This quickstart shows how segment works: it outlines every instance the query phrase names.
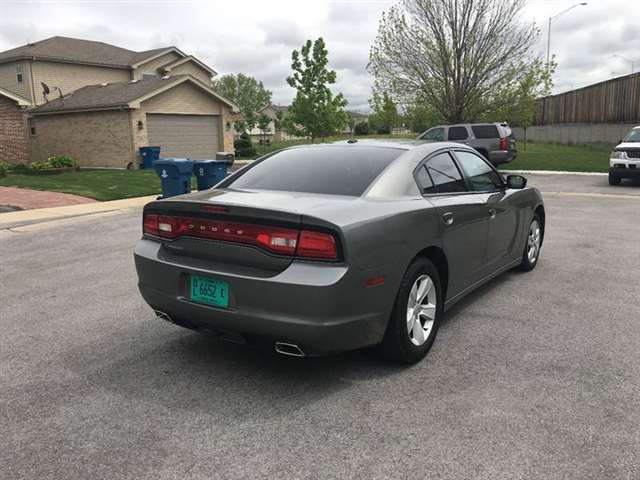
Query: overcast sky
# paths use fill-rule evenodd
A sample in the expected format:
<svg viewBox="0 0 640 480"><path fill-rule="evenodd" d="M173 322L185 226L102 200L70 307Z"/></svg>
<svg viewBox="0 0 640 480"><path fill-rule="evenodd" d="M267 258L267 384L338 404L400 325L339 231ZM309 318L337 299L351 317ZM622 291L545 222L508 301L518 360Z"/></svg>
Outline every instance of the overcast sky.
<svg viewBox="0 0 640 480"><path fill-rule="evenodd" d="M221 74L243 72L262 80L273 93L274 102L287 105L294 93L284 80L290 72L290 56L292 48L299 48L306 39L323 36L328 46L330 65L339 74L336 89L347 97L350 109L366 110L372 81L366 70L369 48L375 37L381 13L397 2L384 0L300 0L296 1L262 0L251 1L237 0L212 1L185 0L89 1L67 0L58 1L0 0L0 51L56 35L103 41L134 50L144 50L173 44L188 53L194 54ZM556 54L559 65L555 77L555 93L631 72L631 64L612 55L618 54L636 61L636 71L640 70L640 27L638 21L639 0L590 0L587 6L581 6L553 20L551 52ZM534 21L543 28L536 51L542 56L546 51L546 27L548 17L578 3L572 0L531 0L522 17L522 21Z"/></svg>

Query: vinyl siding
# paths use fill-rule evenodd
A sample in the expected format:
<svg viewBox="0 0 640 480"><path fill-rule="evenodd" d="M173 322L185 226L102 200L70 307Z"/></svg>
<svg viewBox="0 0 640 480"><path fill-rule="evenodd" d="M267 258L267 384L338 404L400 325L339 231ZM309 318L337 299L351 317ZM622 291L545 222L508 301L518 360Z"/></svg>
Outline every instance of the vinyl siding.
<svg viewBox="0 0 640 480"><path fill-rule="evenodd" d="M19 62L15 62L0 64L0 86L25 98L32 101L31 92L30 62L24 61ZM23 82L19 83L17 82L17 65L22 65Z"/></svg>
<svg viewBox="0 0 640 480"><path fill-rule="evenodd" d="M53 91L54 86L59 87L62 91L64 96L84 86L102 83L120 82L129 80L130 76L129 70L71 64L37 61L32 63L33 77L36 92L36 104L40 105L46 101L42 93L41 82L45 83L53 90L49 98L55 98L59 95L57 91Z"/></svg>
<svg viewBox="0 0 640 480"><path fill-rule="evenodd" d="M142 109L147 113L169 113L192 114L221 114L221 103L192 84L185 82L167 91L153 97L141 104Z"/></svg>
<svg viewBox="0 0 640 480"><path fill-rule="evenodd" d="M78 161L80 166L87 167L114 167L125 168L129 162L137 161L133 150L130 111L100 111L90 112L35 116L34 120L36 127L36 136L32 138L32 161L44 161L48 156L60 154L70 155Z"/></svg>
<svg viewBox="0 0 640 480"><path fill-rule="evenodd" d="M207 85L211 85L211 78L209 72L208 72L200 67L195 63L191 61L188 61L180 65L179 65L171 70L170 75L177 75L188 74L199 80Z"/></svg>
<svg viewBox="0 0 640 480"><path fill-rule="evenodd" d="M175 52L171 52L141 65L133 71L133 79L141 79L144 74L152 74L157 75L159 74L158 69L160 67L166 65L175 61L182 57Z"/></svg>

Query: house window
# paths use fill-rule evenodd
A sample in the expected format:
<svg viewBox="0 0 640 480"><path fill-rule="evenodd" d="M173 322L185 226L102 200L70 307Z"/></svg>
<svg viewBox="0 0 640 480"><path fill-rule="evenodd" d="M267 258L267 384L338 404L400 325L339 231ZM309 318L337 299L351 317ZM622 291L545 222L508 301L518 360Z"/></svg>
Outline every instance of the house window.
<svg viewBox="0 0 640 480"><path fill-rule="evenodd" d="M17 65L16 68L16 79L18 84L21 84L23 81L22 65Z"/></svg>
<svg viewBox="0 0 640 480"><path fill-rule="evenodd" d="M28 119L28 124L29 132L31 136L35 136L36 134L36 128L35 123L33 118L29 118L31 119Z"/></svg>

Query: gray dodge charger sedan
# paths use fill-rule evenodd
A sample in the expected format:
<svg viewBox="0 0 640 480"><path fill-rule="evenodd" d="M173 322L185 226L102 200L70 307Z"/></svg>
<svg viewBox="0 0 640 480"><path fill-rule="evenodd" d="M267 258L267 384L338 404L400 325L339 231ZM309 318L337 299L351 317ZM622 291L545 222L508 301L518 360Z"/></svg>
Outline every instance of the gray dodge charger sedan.
<svg viewBox="0 0 640 480"><path fill-rule="evenodd" d="M473 289L506 270L516 267L529 271L537 265L544 235L545 213L542 197L536 189L526 187L526 179L512 174L505 179L476 151L458 143L354 141L296 147L266 155L229 177L210 190L151 202L144 207L143 236L134 249L141 294L158 316L180 326L247 343L266 345L282 354L295 356L316 355L376 345L387 358L406 363L418 362L431 347L444 312Z"/></svg>

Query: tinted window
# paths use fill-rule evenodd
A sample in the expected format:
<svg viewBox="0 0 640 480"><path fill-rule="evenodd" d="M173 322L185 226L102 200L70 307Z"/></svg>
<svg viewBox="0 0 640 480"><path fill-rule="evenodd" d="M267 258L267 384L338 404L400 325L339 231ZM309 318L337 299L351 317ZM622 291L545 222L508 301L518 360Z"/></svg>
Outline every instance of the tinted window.
<svg viewBox="0 0 640 480"><path fill-rule="evenodd" d="M247 169L242 175L220 186L224 188L273 190L278 191L290 191L311 193L360 196L377 176L396 158L405 151L400 149L354 146L322 146L287 150L277 153Z"/></svg>
<svg viewBox="0 0 640 480"><path fill-rule="evenodd" d="M475 137L479 139L494 138L499 138L500 136L497 127L494 125L475 125L471 127Z"/></svg>
<svg viewBox="0 0 640 480"><path fill-rule="evenodd" d="M457 127L450 127L449 130L448 136L449 140L464 140L468 138L468 135L466 127L459 126Z"/></svg>
<svg viewBox="0 0 640 480"><path fill-rule="evenodd" d="M470 186L473 191L492 191L503 186L497 173L480 157L470 152L462 151L456 151L455 153L462 168L469 181Z"/></svg>
<svg viewBox="0 0 640 480"><path fill-rule="evenodd" d="M435 128L428 131L423 135L422 139L426 140L437 141L444 141L444 129L442 128Z"/></svg>
<svg viewBox="0 0 640 480"><path fill-rule="evenodd" d="M432 181L427 171L426 166L422 165L416 173L416 180L420 188L421 193L436 193L436 191Z"/></svg>
<svg viewBox="0 0 640 480"><path fill-rule="evenodd" d="M429 173L438 193L461 192L466 191L466 186L458 169L450 155L446 152L435 156L430 159L427 164Z"/></svg>

